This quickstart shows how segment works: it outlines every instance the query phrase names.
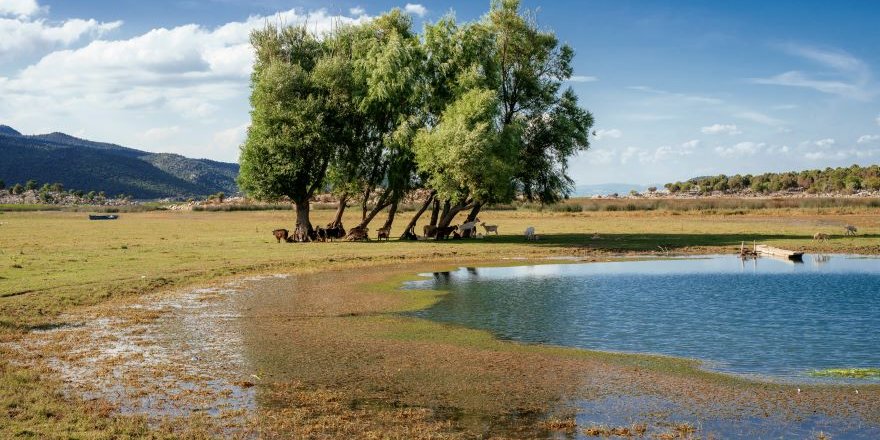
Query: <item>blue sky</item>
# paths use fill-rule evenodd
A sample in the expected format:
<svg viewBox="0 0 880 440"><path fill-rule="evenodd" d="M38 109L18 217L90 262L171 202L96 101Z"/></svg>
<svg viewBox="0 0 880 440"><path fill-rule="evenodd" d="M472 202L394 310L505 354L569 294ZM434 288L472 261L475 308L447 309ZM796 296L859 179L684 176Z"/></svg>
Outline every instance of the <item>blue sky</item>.
<svg viewBox="0 0 880 440"><path fill-rule="evenodd" d="M523 1L525 7L536 10L540 26L550 29L576 49L574 89L598 121L592 149L573 160L571 172L577 183L659 183L707 174L776 171L880 162L880 84L875 77L880 65L880 2L761 1L714 2L702 1ZM248 75L251 59L246 33L268 20L307 21L318 30L335 22L365 20L393 7L407 8L418 28L452 10L461 21L477 18L488 8L488 1L369 2L365 1L116 0L108 1L0 0L0 121L28 134L55 131L146 149L235 162L248 121Z"/></svg>

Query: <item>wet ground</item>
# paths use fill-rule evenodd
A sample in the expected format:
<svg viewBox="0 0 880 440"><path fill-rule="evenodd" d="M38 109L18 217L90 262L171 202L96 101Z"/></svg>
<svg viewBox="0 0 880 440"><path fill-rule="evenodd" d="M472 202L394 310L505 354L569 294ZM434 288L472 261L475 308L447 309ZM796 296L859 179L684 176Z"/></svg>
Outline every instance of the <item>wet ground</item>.
<svg viewBox="0 0 880 440"><path fill-rule="evenodd" d="M107 400L123 413L142 414L157 422L198 418L210 420L219 436L331 438L362 436L401 438L591 438L596 435L639 436L654 438L880 438L880 390L875 386L863 387L857 395L852 387L804 386L753 383L701 371L684 361L497 342L489 334L402 316L395 312L414 306L410 298L388 286L374 287L389 277L426 271L425 265L294 276L280 275L247 279L217 287L144 297L136 303L110 304L65 318L69 325L32 333L20 343L21 362L48 364L65 379L65 392L74 398Z"/></svg>

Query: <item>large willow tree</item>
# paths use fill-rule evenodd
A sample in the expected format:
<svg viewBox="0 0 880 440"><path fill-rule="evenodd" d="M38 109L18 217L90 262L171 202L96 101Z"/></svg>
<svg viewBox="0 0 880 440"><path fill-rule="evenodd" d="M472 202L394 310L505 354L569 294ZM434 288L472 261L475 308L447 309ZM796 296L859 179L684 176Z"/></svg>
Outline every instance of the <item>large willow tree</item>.
<svg viewBox="0 0 880 440"><path fill-rule="evenodd" d="M250 39L257 55L252 76L251 123L246 140L241 150L238 184L247 194L259 199L276 199L287 196L296 206L296 224L294 237L302 241L307 240L311 225L309 219L309 201L317 190L321 189L331 160L341 144L349 141L352 112L348 93L350 86L345 80L350 76L345 63L340 61L328 47L302 26L283 27L268 26L253 33Z"/></svg>
<svg viewBox="0 0 880 440"><path fill-rule="evenodd" d="M529 199L552 203L568 195L574 185L567 173L568 157L589 148L589 131L593 124L592 115L578 106L577 97L570 89L562 90L563 82L572 76L573 49L560 43L554 34L540 30L532 16L521 10L519 0L498 0L492 2L490 12L480 21L459 26L450 16L427 28L425 41L428 63L428 79L430 94L426 108L428 122L417 137L418 166L436 186L437 197L446 201L438 225L446 227L463 209L472 209L467 219L473 221L483 204L510 200L517 192ZM475 91L480 91L482 106L493 106L492 111L474 111ZM482 118L481 122L462 123L463 111Z"/></svg>
<svg viewBox="0 0 880 440"><path fill-rule="evenodd" d="M551 203L567 196L573 185L567 173L568 158L588 147L592 116L578 105L576 94L562 86L572 74L573 49L559 43L554 34L539 29L532 15L520 10L519 0L495 0L484 18L461 26L450 16L427 26L421 38L413 32L411 18L397 10L358 25L342 26L319 38L300 26L279 28L270 26L251 34L257 57L252 75L251 126L241 153L240 187L251 196L262 199L290 198L297 206L296 238L306 239L310 230L309 201L316 191L330 188L343 197L337 218L341 216L346 197L358 198L362 207L362 222L356 227L365 227L381 210L391 206L386 228L392 223L397 204L407 192L420 186L431 193L420 214L433 202L432 223L447 227L462 210L471 209L467 220L473 220L485 203L510 201L515 195ZM413 228L418 215L405 230Z"/></svg>

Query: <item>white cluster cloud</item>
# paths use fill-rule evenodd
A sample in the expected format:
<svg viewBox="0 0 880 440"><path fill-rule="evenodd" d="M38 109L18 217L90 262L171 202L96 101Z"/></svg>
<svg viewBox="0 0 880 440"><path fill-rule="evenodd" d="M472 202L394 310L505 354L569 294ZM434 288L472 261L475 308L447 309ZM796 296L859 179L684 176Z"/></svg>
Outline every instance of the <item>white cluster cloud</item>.
<svg viewBox="0 0 880 440"><path fill-rule="evenodd" d="M715 148L717 154L723 157L730 157L753 156L763 149L767 145L764 143L759 143L748 141L744 142L740 142L732 146L728 147L719 146Z"/></svg>
<svg viewBox="0 0 880 440"><path fill-rule="evenodd" d="M31 123L32 130L75 130L86 127L94 137L112 133L114 142L157 149L174 149L180 153L234 160L247 114L248 79L253 65L253 51L249 42L249 33L270 23L296 24L305 22L314 33L324 33L339 25L367 21L372 18L360 10L356 17L332 15L323 9L309 12L290 10L267 16L255 16L213 28L190 24L169 28L159 28L125 39L92 41L80 47L51 52L32 64L14 72L0 70L0 119L9 124L23 126ZM100 23L93 20L68 20L54 32L42 32L43 39L54 38L60 44L68 45L85 35L97 35L120 26L122 22ZM103 128L96 121L108 117L114 118L131 129L119 126ZM40 20L30 20L32 26L51 26ZM0 56L9 40L0 38ZM2 28L5 19L0 19L0 35L8 34ZM143 127L144 121L156 128ZM169 140L184 144L169 145ZM214 139L204 133L215 133Z"/></svg>
<svg viewBox="0 0 880 440"><path fill-rule="evenodd" d="M28 17L44 11L45 9L40 7L36 0L2 0L0 3L0 16Z"/></svg>
<svg viewBox="0 0 880 440"><path fill-rule="evenodd" d="M743 132L734 124L717 124L717 123L710 126L706 126L701 128L701 132L705 134L722 134L733 135L740 134Z"/></svg>
<svg viewBox="0 0 880 440"><path fill-rule="evenodd" d="M826 139L821 139L814 142L815 145L821 148L826 148L832 146L836 143L835 139L831 138L824 138Z"/></svg>
<svg viewBox="0 0 880 440"><path fill-rule="evenodd" d="M72 111L96 105L117 109L166 109L185 117L200 118L210 116L219 106L216 102L246 93L248 76L253 62L253 52L249 43L249 32L270 22L293 24L306 22L316 33L326 32L341 23L354 23L370 19L365 14L358 17L332 16L323 10L306 13L290 10L270 17L253 16L242 22L231 22L213 29L191 24L170 28L158 28L128 39L94 41L81 48L53 52L11 77L0 77L0 94L7 98L5 104L19 108L66 108ZM79 29L119 27L119 23L97 25L89 21ZM0 103L1 114L5 103Z"/></svg>
<svg viewBox="0 0 880 440"><path fill-rule="evenodd" d="M44 19L34 19L26 14L12 18L6 18L0 17L0 59L8 58L20 54L25 54L60 47L66 47L83 40L101 37L109 32L118 28L122 25L122 21L102 22L91 19L86 20L77 18L69 19L59 23L52 23ZM5 4L1 0L0 5Z"/></svg>
<svg viewBox="0 0 880 440"><path fill-rule="evenodd" d="M404 11L411 14L421 17L424 17L428 12L427 8L420 4L415 4L407 3L404 8Z"/></svg>
<svg viewBox="0 0 880 440"><path fill-rule="evenodd" d="M731 146L717 146L714 150L719 156L727 158L748 157L754 156L758 154L775 155L782 155L790 153L790 148L786 145L773 145L762 142L745 141L737 143Z"/></svg>
<svg viewBox="0 0 880 440"><path fill-rule="evenodd" d="M620 138L622 135L622 131L613 127L612 129L598 129L594 131L594 136L596 140L600 140L606 138Z"/></svg>
<svg viewBox="0 0 880 440"><path fill-rule="evenodd" d="M880 140L880 135L863 135L858 138L857 143L860 144L865 144L872 143L876 141Z"/></svg>
<svg viewBox="0 0 880 440"><path fill-rule="evenodd" d="M643 164L663 162L668 159L675 158L679 158L692 155L701 142L695 139L684 142L677 146L665 145L652 149L639 148L630 146L621 151L619 155L621 164L627 164L633 157Z"/></svg>
<svg viewBox="0 0 880 440"><path fill-rule="evenodd" d="M816 161L823 160L821 161L837 160L862 159L875 157L880 155L880 150L874 149L844 149L844 150L808 152L804 154L805 159Z"/></svg>

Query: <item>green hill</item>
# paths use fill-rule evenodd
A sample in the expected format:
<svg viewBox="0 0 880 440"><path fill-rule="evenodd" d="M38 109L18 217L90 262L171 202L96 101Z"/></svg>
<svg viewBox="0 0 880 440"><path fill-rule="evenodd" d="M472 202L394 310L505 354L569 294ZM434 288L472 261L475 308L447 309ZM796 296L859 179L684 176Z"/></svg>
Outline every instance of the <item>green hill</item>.
<svg viewBox="0 0 880 440"><path fill-rule="evenodd" d="M239 169L237 164L220 162L204 159L193 159L174 154L152 153L108 143L95 142L60 133L26 136L5 125L0 126L0 179L11 185L33 179L41 183L61 182L65 188L89 191L103 191L109 195L126 194L139 199L174 197L203 196L220 192L231 194L239 192L234 181Z"/></svg>

